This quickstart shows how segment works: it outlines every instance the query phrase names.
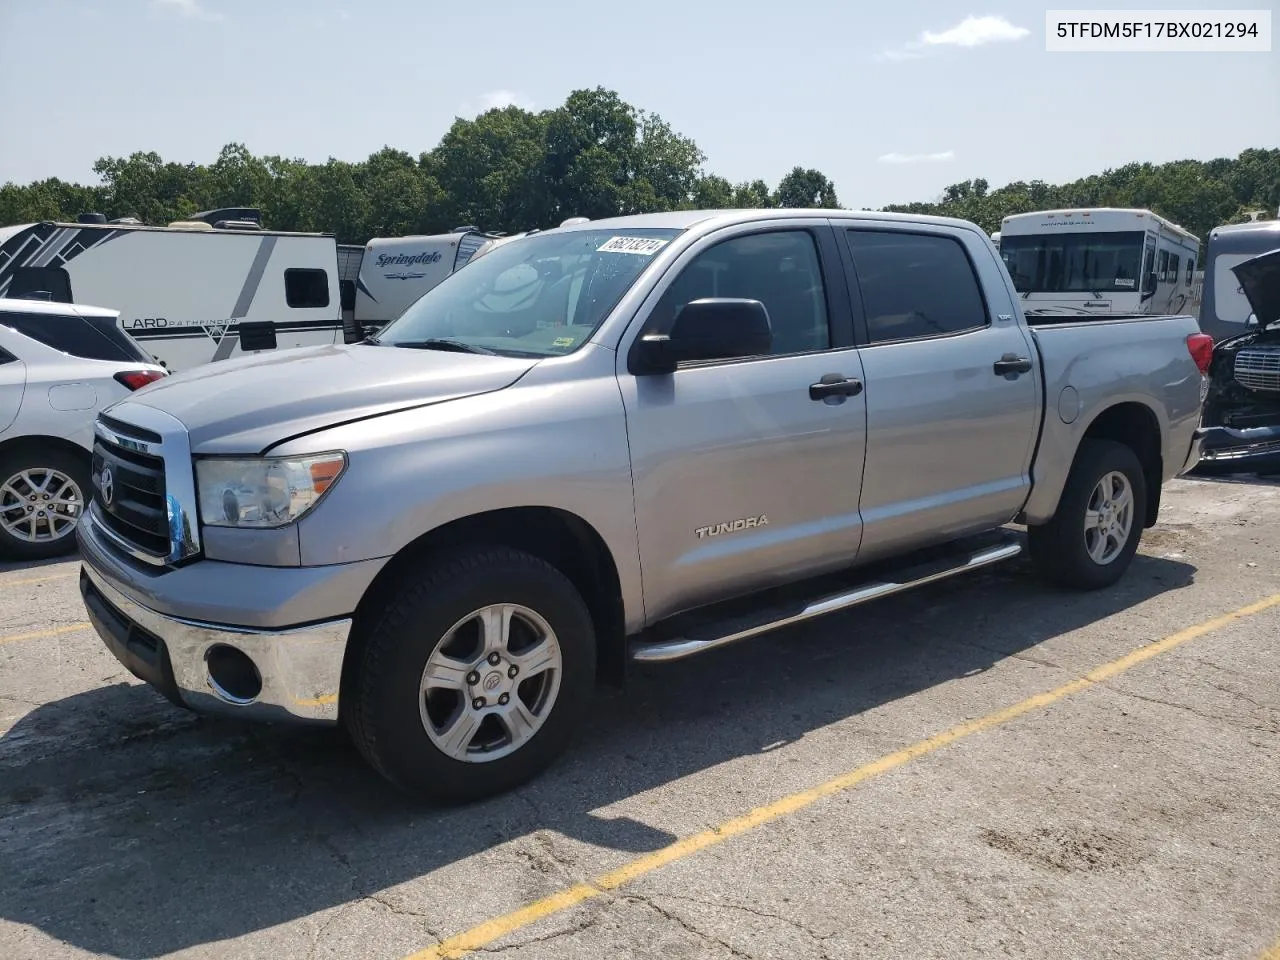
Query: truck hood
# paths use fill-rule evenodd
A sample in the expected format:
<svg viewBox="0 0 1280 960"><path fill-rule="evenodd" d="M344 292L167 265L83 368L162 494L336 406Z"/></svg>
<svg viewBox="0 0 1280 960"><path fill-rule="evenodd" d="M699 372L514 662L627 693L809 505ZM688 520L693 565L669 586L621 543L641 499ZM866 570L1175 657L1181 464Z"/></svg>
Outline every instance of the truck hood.
<svg viewBox="0 0 1280 960"><path fill-rule="evenodd" d="M1259 328L1263 329L1280 320L1280 247L1266 253L1242 262L1232 268L1257 319Z"/></svg>
<svg viewBox="0 0 1280 960"><path fill-rule="evenodd" d="M342 423L503 389L518 380L537 360L359 344L290 350L215 362L159 380L128 397L128 403L147 405L177 418L188 428L193 453L258 453L283 440Z"/></svg>

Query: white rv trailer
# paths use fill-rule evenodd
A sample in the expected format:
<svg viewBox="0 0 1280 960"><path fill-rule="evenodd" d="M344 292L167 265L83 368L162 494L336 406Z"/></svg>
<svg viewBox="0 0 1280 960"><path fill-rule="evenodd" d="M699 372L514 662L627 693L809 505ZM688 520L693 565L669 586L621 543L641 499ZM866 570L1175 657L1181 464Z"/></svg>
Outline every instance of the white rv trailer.
<svg viewBox="0 0 1280 960"><path fill-rule="evenodd" d="M1003 218L998 248L1028 315L1086 315L1199 314L1198 285L1193 283L1200 242L1193 234L1149 210L1108 208L1038 211Z"/></svg>
<svg viewBox="0 0 1280 960"><path fill-rule="evenodd" d="M374 238L365 245L356 286L354 309L354 324L346 324L346 340L360 339L401 315L406 308L452 273L464 266L479 249L498 235L480 232L476 227L460 227L451 233L440 235L420 235L390 238Z"/></svg>
<svg viewBox="0 0 1280 960"><path fill-rule="evenodd" d="M88 303L120 311L120 325L146 351L174 372L243 353L340 343L341 324L336 245L333 235L270 232L251 220L222 217L223 211L212 211L164 228L106 221L99 215L83 215L81 223L38 223L0 228L0 297L37 297L55 302Z"/></svg>

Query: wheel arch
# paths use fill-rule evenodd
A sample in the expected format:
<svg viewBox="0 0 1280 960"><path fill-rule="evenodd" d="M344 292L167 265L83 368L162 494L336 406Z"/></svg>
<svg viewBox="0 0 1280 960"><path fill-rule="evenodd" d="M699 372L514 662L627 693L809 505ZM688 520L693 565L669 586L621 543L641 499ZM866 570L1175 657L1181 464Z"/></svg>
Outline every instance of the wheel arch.
<svg viewBox="0 0 1280 960"><path fill-rule="evenodd" d="M1150 528L1156 523L1159 511L1163 474L1163 461L1160 420L1149 405L1136 401L1125 401L1111 406L1100 412L1090 423L1081 437L1081 445L1086 439L1101 439L1120 443L1132 449L1142 466L1146 490L1146 503L1143 527ZM1076 456L1081 448L1077 445Z"/></svg>
<svg viewBox="0 0 1280 960"><path fill-rule="evenodd" d="M564 574L581 594L595 625L597 652L597 680L619 687L624 681L626 658L626 631L621 585L616 561L602 536L588 521L567 510L541 506L524 506L491 510L459 518L434 529L407 544L380 570L355 610L353 630L344 663L344 676L362 637L371 626L397 582L411 570L430 562L433 555L464 547L505 546L539 557Z"/></svg>
<svg viewBox="0 0 1280 960"><path fill-rule="evenodd" d="M80 444L65 438L36 434L25 434L0 440L0 459L21 453L41 451L52 448L82 459L87 465L91 460L91 451Z"/></svg>

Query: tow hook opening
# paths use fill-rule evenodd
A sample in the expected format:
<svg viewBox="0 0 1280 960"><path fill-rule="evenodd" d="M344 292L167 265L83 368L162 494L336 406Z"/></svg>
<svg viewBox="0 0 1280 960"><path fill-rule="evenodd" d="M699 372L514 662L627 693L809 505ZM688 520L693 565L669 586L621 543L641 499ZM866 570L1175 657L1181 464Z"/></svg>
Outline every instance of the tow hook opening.
<svg viewBox="0 0 1280 960"><path fill-rule="evenodd" d="M262 692L262 678L252 659L241 650L226 644L215 644L208 649L205 657L209 686L218 697L231 704L244 705L252 703Z"/></svg>

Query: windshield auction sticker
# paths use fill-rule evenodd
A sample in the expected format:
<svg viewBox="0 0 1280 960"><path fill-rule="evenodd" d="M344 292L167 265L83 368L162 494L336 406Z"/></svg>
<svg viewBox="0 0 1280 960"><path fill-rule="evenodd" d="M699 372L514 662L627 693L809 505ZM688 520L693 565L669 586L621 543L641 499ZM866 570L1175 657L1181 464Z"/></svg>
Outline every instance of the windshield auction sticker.
<svg viewBox="0 0 1280 960"><path fill-rule="evenodd" d="M643 256L652 256L669 242L663 239L639 238L620 236L614 236L597 248L597 252L609 252L628 253Z"/></svg>

